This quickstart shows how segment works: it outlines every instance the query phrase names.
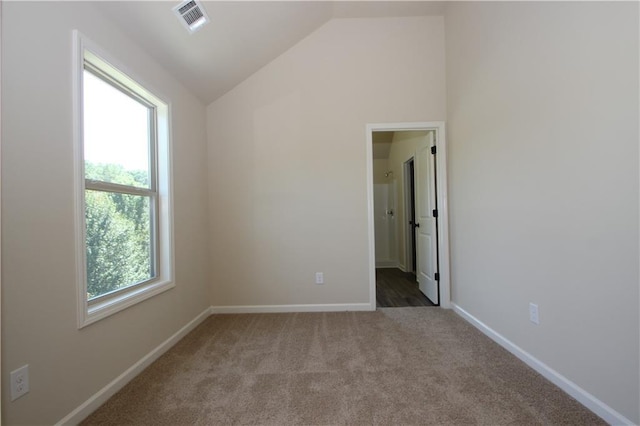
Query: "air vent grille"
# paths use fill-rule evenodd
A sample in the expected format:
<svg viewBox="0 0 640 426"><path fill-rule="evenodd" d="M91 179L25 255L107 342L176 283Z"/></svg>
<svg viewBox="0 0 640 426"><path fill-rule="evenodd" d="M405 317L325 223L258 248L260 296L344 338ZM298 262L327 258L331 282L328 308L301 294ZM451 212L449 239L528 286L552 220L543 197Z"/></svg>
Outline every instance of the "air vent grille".
<svg viewBox="0 0 640 426"><path fill-rule="evenodd" d="M199 19L203 17L203 15L200 9L196 8L195 8L182 15L184 16L183 17L187 23L187 24L191 25L197 21Z"/></svg>
<svg viewBox="0 0 640 426"><path fill-rule="evenodd" d="M190 33L192 33L198 30L207 23L210 21L204 9L198 0L187 0L174 7L173 10L180 20Z"/></svg>
<svg viewBox="0 0 640 426"><path fill-rule="evenodd" d="M184 14L194 7L196 7L195 1L189 1L189 2L178 8L180 14Z"/></svg>

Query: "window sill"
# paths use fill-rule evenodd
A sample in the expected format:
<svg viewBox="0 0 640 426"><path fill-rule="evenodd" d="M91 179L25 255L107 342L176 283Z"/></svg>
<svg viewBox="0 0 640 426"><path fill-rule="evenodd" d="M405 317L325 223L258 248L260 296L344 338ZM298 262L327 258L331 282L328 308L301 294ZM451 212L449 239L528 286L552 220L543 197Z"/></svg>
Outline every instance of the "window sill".
<svg viewBox="0 0 640 426"><path fill-rule="evenodd" d="M166 280L164 281L158 281L137 287L114 297L89 306L85 300L84 305L84 315L80 315L78 327L80 329L91 324L114 314L127 308L173 288L175 285L173 281Z"/></svg>

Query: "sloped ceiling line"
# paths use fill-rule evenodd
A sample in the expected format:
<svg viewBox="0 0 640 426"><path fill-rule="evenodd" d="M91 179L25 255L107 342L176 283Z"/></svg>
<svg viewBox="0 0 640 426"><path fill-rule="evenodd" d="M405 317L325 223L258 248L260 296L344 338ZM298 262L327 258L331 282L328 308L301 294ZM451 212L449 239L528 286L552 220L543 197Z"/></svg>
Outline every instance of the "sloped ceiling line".
<svg viewBox="0 0 640 426"><path fill-rule="evenodd" d="M93 3L118 26L207 106L331 19L336 18L348 18L441 15L443 11L443 2L347 1L343 2L289 1L262 2L228 1L201 1L212 22L201 30L193 34L186 32L171 9L179 2L155 1L101 1Z"/></svg>

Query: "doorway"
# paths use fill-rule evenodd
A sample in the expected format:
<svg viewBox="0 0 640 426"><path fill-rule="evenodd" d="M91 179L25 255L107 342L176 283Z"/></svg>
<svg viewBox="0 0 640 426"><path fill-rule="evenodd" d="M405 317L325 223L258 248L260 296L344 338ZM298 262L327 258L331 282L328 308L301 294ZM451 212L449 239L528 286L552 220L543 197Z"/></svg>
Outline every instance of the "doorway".
<svg viewBox="0 0 640 426"><path fill-rule="evenodd" d="M387 175L394 172L399 177L396 195L404 197L397 205L398 238L396 271L385 271L385 275L411 274L418 279L420 292L429 296L430 302L426 304L436 304L446 308L450 307L448 243L448 213L446 201L446 148L443 122L412 123L372 124L367 125L367 170L369 217L368 223L369 234L370 305L373 311L376 305L376 274L376 260L375 243L376 233L374 223L373 205L374 161L373 153L375 149L373 141L375 132L394 133L398 132L398 141L405 139L402 148L397 148L396 152L403 152L389 159ZM380 170L380 158L377 157L375 167ZM413 145L407 145L407 140L412 139Z"/></svg>

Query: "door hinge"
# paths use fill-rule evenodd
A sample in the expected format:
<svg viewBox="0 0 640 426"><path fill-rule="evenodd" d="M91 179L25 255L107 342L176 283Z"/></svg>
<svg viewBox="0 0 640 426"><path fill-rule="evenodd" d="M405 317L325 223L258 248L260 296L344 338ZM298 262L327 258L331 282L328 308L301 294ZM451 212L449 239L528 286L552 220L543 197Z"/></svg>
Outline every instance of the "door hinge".
<svg viewBox="0 0 640 426"><path fill-rule="evenodd" d="M439 273L436 272L434 276L434 279L437 281L441 280L440 279Z"/></svg>
<svg viewBox="0 0 640 426"><path fill-rule="evenodd" d="M432 213L433 213L433 217L436 218L438 217L438 210L436 209L434 209Z"/></svg>
<svg viewBox="0 0 640 426"><path fill-rule="evenodd" d="M436 150L436 146L431 146L431 154L436 154L437 148Z"/></svg>

